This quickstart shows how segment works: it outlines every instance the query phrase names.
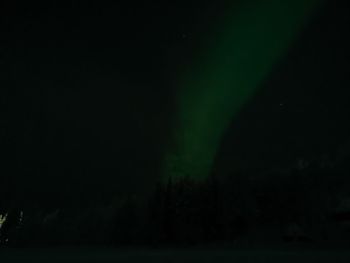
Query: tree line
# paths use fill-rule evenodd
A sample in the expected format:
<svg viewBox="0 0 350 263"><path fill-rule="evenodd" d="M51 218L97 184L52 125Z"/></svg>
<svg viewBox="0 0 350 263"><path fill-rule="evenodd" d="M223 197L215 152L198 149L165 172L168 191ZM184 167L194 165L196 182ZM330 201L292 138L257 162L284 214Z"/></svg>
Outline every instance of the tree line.
<svg viewBox="0 0 350 263"><path fill-rule="evenodd" d="M142 198L133 195L116 197L104 202L91 202L82 206L61 207L46 209L35 207L22 208L15 204L6 211L2 208L0 230L0 246L16 246L20 247L41 246L77 246L82 245L121 246L192 246L206 244L235 244L244 239L254 241L256 233L263 229L268 229L263 238L267 240L274 237L277 242L317 242L340 239L350 241L350 229L347 225L347 207L340 208L343 201L347 198L348 176L329 169L295 169L286 174L277 172L255 177L244 174L237 174L223 178L213 174L206 181L197 181L188 177L170 178L165 182L158 182L149 196Z"/></svg>

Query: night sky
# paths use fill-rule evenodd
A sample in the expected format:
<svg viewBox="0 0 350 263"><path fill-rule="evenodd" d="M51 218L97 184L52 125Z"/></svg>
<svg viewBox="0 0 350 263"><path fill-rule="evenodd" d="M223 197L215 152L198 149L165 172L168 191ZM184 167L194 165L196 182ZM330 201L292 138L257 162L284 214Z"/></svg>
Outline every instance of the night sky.
<svg viewBox="0 0 350 263"><path fill-rule="evenodd" d="M184 92L178 83L200 83L197 72L201 66L221 52L215 51L216 37L227 28L227 21L238 19L235 25L244 36L245 30L240 13L244 1L182 1L117 1L113 4L91 4L86 1L54 2L21 4L11 0L1 6L0 132L1 161L0 180L6 191L2 194L25 197L29 195L38 200L44 196L59 203L71 196L103 198L111 194L128 192L137 193L148 191L155 181L164 176L164 158L175 148L173 136L181 129L176 121L184 115L190 118L190 123L197 123L193 116L179 110L179 97L196 98L202 95L200 88ZM350 82L349 45L349 4L345 1L327 1L311 7L306 19L273 63L265 61L270 65L250 96L241 101L217 139L213 167L224 172L240 170L258 172L290 166L299 159L318 159L325 155L337 160L340 151L349 153L350 130L349 119L350 112L348 87ZM223 63L212 62L209 72L225 70L224 77L230 73ZM258 9L260 1L246 1L257 14L273 10ZM249 50L258 50L259 43L251 38ZM207 128L219 126L219 118L215 121L207 123ZM200 130L199 134L207 134L200 125L187 128ZM205 115L207 106L195 110ZM289 15L294 22L293 9ZM249 21L254 28L256 21Z"/></svg>
<svg viewBox="0 0 350 263"><path fill-rule="evenodd" d="M217 167L229 165L243 171L254 171L281 169L295 165L298 159L303 159L312 162L319 162L323 159L328 159L335 164L342 162L349 157L350 127L349 123L350 109L350 93L348 89L350 82L349 24L350 16L349 4L344 1L328 1L303 30L283 59L277 64L262 84L255 96L241 111L237 119L233 121L224 138L218 160Z"/></svg>

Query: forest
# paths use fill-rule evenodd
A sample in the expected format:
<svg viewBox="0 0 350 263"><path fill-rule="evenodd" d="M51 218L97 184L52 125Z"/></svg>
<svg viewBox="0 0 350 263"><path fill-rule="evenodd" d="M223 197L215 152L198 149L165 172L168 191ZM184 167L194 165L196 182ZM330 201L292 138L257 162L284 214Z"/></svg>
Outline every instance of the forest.
<svg viewBox="0 0 350 263"><path fill-rule="evenodd" d="M249 247L263 245L298 244L312 246L336 246L350 244L350 201L348 172L338 167L310 165L306 167L299 164L286 171L277 171L262 175L254 176L242 173L224 177L214 172L207 180L198 181L185 176L157 182L148 196L127 195L110 197L103 200L96 198L92 192L89 200L71 201L53 207L27 202L2 199L0 214L0 246L5 247L46 247L69 246L154 247L193 247L205 245L243 247Z"/></svg>

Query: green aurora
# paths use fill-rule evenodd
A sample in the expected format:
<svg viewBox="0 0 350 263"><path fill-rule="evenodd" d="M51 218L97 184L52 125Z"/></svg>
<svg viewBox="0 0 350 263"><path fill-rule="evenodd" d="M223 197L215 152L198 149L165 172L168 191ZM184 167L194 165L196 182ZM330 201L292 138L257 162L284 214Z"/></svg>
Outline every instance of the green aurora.
<svg viewBox="0 0 350 263"><path fill-rule="evenodd" d="M243 3L233 8L223 20L217 32L213 32L201 53L201 58L184 71L178 83L177 113L170 146L165 155L164 165L163 169L165 178L177 178L183 176L199 179L207 178L210 173L212 165L223 135L228 126L245 103L251 98L277 62L282 59L315 9L321 4L322 0L270 0L266 1L252 0Z"/></svg>

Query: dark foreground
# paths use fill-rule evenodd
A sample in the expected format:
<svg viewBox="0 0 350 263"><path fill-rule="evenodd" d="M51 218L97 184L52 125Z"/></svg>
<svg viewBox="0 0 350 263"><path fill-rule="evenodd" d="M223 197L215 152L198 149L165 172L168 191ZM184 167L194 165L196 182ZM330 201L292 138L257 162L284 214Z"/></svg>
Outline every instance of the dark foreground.
<svg viewBox="0 0 350 263"><path fill-rule="evenodd" d="M145 262L166 263L179 262L183 263L190 262L218 262L222 263L229 262L293 262L301 263L302 262L316 262L320 263L325 262L339 262L350 263L350 251L344 249L320 250L282 249L243 249L239 250L221 249L186 249L176 250L168 249L158 250L154 249L150 250L144 250L138 249L134 250L128 249L124 250L79 248L81 249L18 249L0 250L0 262L4 263L11 262L33 262L37 263L42 262L102 262Z"/></svg>

